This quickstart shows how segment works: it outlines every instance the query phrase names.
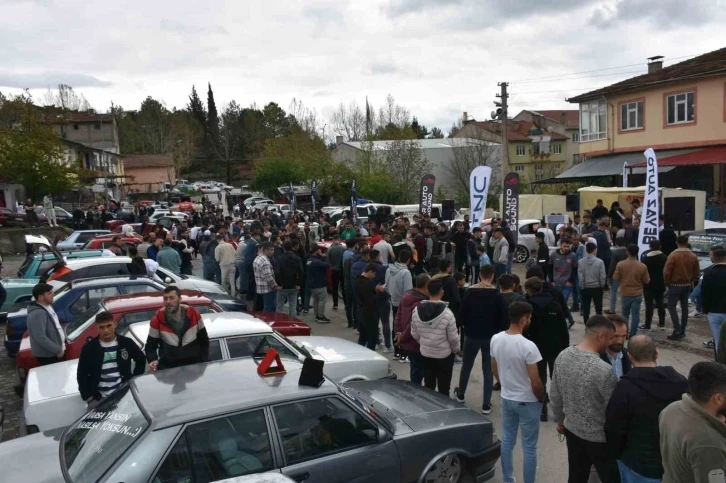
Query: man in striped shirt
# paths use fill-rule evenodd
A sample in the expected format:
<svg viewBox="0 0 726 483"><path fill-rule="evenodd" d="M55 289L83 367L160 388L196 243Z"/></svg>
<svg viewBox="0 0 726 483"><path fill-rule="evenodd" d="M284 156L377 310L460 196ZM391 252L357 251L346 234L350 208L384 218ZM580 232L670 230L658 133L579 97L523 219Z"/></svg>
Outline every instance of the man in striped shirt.
<svg viewBox="0 0 726 483"><path fill-rule="evenodd" d="M99 401L112 393L133 376L143 374L146 362L145 355L132 339L115 334L116 323L112 314L104 311L96 315L95 323L98 330L98 336L85 343L82 349L77 370L77 379L81 396L87 402L89 410L95 407ZM132 360L135 366L132 368Z"/></svg>
<svg viewBox="0 0 726 483"><path fill-rule="evenodd" d="M262 251L255 259L253 263L253 268L257 294L261 295L263 299L263 312L276 312L276 300L277 292L280 288L277 284L274 275L274 269L270 260L274 253L275 246L270 242L265 242L262 246Z"/></svg>

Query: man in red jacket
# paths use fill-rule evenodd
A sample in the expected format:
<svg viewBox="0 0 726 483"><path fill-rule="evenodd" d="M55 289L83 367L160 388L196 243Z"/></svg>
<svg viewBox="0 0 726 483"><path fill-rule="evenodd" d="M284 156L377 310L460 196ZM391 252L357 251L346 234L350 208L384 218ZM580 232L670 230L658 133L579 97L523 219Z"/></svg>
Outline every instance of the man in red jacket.
<svg viewBox="0 0 726 483"><path fill-rule="evenodd" d="M431 278L427 273L416 275L414 288L405 293L402 298L395 316L394 324L396 333L395 340L395 345L399 346L402 353L399 362L404 363L408 357L410 364L410 382L421 385L424 377L423 363L418 342L414 339L411 333L411 322L413 310L417 307L420 302L428 299L427 287Z"/></svg>
<svg viewBox="0 0 726 483"><path fill-rule="evenodd" d="M164 308L158 310L150 322L150 328L145 348L146 358L152 371L209 361L209 338L200 313L192 307L181 304L181 293L178 287L170 286L163 290ZM158 354L161 347L161 358Z"/></svg>

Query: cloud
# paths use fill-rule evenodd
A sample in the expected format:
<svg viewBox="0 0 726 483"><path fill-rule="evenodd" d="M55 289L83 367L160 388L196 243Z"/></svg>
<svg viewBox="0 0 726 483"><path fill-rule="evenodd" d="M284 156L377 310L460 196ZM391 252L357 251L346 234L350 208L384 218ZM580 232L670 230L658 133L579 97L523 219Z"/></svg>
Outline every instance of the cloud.
<svg viewBox="0 0 726 483"><path fill-rule="evenodd" d="M686 4L681 0L621 0L613 4L607 4L599 6L594 10L589 20L590 24L602 29L610 28L619 23L641 21L645 20L662 28L679 28L703 25L726 17L724 10L726 6L723 0L689 0Z"/></svg>
<svg viewBox="0 0 726 483"><path fill-rule="evenodd" d="M112 85L112 82L105 81L93 76L79 73L61 72L16 73L14 72L0 72L0 86L13 88L28 89L42 89L50 87L54 88L61 84L69 85L75 88L82 87L106 87Z"/></svg>
<svg viewBox="0 0 726 483"><path fill-rule="evenodd" d="M369 67L369 73L375 75L385 75L394 74L399 71L398 67L392 63L386 62L372 62Z"/></svg>
<svg viewBox="0 0 726 483"><path fill-rule="evenodd" d="M163 31L179 34L189 34L193 35L204 34L212 34L227 35L229 33L225 27L221 25L215 25L207 26L195 24L179 22L168 19L162 19L160 22L160 29Z"/></svg>

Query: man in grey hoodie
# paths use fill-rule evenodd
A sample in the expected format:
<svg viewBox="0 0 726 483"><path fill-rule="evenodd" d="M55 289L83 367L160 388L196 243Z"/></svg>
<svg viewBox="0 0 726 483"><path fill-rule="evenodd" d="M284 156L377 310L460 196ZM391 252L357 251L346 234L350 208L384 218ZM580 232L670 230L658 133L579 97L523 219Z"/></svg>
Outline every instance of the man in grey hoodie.
<svg viewBox="0 0 726 483"><path fill-rule="evenodd" d="M412 274L408 267L411 256L411 252L407 250L399 251L396 263L389 266L385 274L385 284L386 290L390 296L393 318L395 319L399 304L404 294L413 288ZM400 358L400 353L398 346L394 346L394 358ZM395 327L392 332L395 337Z"/></svg>
<svg viewBox="0 0 726 483"><path fill-rule="evenodd" d="M565 238L560 240L560 247L550 258L550 263L552 270L553 283L558 290L562 293L566 305L574 286L577 282L578 274L578 266L576 254L571 251L571 243L569 239ZM567 310L567 315L570 327L575 324L571 313Z"/></svg>
<svg viewBox="0 0 726 483"><path fill-rule="evenodd" d="M32 353L36 358L41 366L55 363L64 360L65 352L65 336L57 315L52 306L53 298L53 286L42 282L34 286L33 293L35 300L28 305L27 324Z"/></svg>
<svg viewBox="0 0 726 483"><path fill-rule="evenodd" d="M590 311L591 301L594 301L595 309L597 315L602 315L603 290L606 283L606 272L604 262L597 257L597 246L593 243L587 243L585 247L587 254L578 262L578 281L582 296L582 307L584 315L583 321L587 321L590 316Z"/></svg>

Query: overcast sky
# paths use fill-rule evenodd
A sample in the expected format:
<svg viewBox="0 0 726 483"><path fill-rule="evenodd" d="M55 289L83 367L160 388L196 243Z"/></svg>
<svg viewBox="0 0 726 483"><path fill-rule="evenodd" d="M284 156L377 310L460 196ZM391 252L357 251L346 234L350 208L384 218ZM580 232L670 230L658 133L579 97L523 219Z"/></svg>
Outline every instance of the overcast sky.
<svg viewBox="0 0 726 483"><path fill-rule="evenodd" d="M235 99L241 106L276 101L285 109L295 97L326 118L341 101L365 103L365 96L377 108L389 92L424 124L447 130L464 111L483 121L492 109L498 81L510 81L512 116L521 108L540 109L574 108L563 99L646 71L646 57L663 54L667 64L726 46L726 0L356 0L198 1L184 0L108 1L0 0L0 92L30 88L37 98L56 84L65 82L84 94L95 108L104 112L112 103L134 110L147 95L164 101L169 108L185 106L193 83L205 98L207 81L211 82L218 106ZM567 81L554 76L594 70L600 71L573 75ZM535 82L516 82L546 77Z"/></svg>

